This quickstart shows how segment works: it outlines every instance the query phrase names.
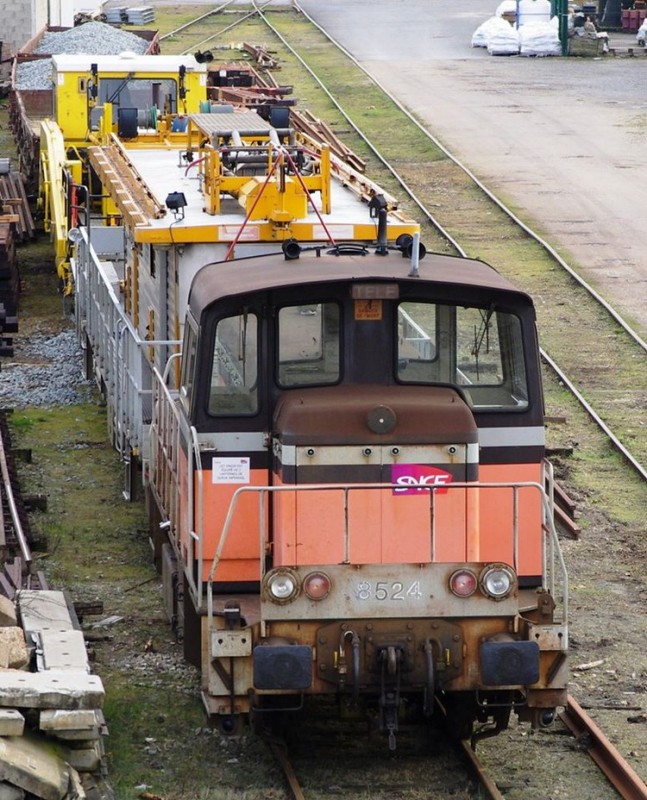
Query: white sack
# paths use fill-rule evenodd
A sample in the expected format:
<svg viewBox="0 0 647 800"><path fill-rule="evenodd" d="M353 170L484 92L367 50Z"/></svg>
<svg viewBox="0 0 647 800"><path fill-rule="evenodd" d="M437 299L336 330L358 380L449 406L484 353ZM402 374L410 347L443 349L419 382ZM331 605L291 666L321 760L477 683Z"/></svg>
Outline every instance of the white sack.
<svg viewBox="0 0 647 800"><path fill-rule="evenodd" d="M472 37L471 46L474 47L481 47L486 48L488 44L489 32L493 27L496 28L500 20L496 17L491 17L477 28Z"/></svg>
<svg viewBox="0 0 647 800"><path fill-rule="evenodd" d="M519 29L519 51L521 56L557 56L561 55L561 45L556 27L550 22L538 21L534 21L525 25Z"/></svg>
<svg viewBox="0 0 647 800"><path fill-rule="evenodd" d="M488 39L487 46L488 52L492 55L511 55L518 54L519 50L519 39L517 29L501 18L496 18L488 32Z"/></svg>

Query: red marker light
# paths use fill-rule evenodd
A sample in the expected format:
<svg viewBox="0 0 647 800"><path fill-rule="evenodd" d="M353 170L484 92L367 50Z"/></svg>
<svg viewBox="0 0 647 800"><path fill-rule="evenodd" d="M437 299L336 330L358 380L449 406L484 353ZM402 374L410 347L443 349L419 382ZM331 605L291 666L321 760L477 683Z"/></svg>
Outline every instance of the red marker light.
<svg viewBox="0 0 647 800"><path fill-rule="evenodd" d="M328 576L322 572L314 572L307 575L303 582L303 589L308 598L312 600L321 600L328 596L331 588L331 582Z"/></svg>
<svg viewBox="0 0 647 800"><path fill-rule="evenodd" d="M470 597L475 591L478 584L477 576L472 572L468 570L458 570L452 574L449 581L449 585L452 593L459 597Z"/></svg>

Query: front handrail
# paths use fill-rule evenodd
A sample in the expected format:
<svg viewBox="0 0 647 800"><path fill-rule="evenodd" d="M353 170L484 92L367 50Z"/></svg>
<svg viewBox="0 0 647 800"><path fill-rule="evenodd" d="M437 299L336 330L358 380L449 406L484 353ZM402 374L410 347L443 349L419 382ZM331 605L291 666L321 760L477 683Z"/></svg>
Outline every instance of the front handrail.
<svg viewBox="0 0 647 800"><path fill-rule="evenodd" d="M518 565L519 537L518 493L524 489L533 489L539 492L543 511L543 529L548 537L550 548L550 565L546 549L542 544L542 556L544 563L542 585L545 589L547 577L554 590L556 572L560 571L563 590L562 605L562 623L568 625L569 586L565 561L560 547L549 498L543 486L536 482L455 482L441 486L431 486L423 487L430 493L430 511L433 518L435 492L460 489L476 491L491 489L510 489L513 493L514 518L513 523L513 550L516 570ZM390 491L403 488L400 484L382 483L356 483L352 484L313 484L294 486L241 486L233 493L207 580L207 610L209 621L213 615L213 590L214 578L236 514L238 505L244 495L253 494L259 496L260 566L261 581L265 574L265 532L267 528L266 507L266 497L283 492L304 492L339 491L344 492L344 507L348 507L349 492L364 490ZM348 556L349 527L347 514L345 517L344 544L345 563L349 563ZM434 563L433 559L427 563Z"/></svg>

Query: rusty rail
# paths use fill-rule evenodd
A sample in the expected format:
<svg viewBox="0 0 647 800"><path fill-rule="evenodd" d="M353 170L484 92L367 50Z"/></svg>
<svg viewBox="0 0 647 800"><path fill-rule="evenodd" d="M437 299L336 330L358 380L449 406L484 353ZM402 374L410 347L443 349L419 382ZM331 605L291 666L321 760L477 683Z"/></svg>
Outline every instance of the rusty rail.
<svg viewBox="0 0 647 800"><path fill-rule="evenodd" d="M31 565L32 559L31 550L24 531L18 505L14 493L14 487L9 464L6 444L7 438L7 429L3 419L0 432L0 471L2 490L3 524L3 530L7 531L5 539L10 529L17 542L17 546L26 565Z"/></svg>
<svg viewBox="0 0 647 800"><path fill-rule="evenodd" d="M627 800L647 800L647 786L621 755L596 724L586 713L573 697L569 696L566 708L559 716L575 737L579 743L583 744L587 752L621 796Z"/></svg>
<svg viewBox="0 0 647 800"><path fill-rule="evenodd" d="M486 792L486 797L490 800L504 800L504 796L499 790L495 783L478 757L475 750L472 746L471 739L461 739L456 745L468 763L476 778L480 787ZM437 694L434 699L435 705L446 720L447 718L447 709Z"/></svg>
<svg viewBox="0 0 647 800"><path fill-rule="evenodd" d="M281 768L288 784L291 796L295 800L305 800L305 797L289 757L286 743L282 739L278 739L268 734L266 741L274 756L277 762Z"/></svg>
<svg viewBox="0 0 647 800"><path fill-rule="evenodd" d="M468 761L479 783L479 786L483 788L487 794L487 797L491 800L504 800L504 796L499 790L496 784L487 772L484 766L478 758L474 749L471 747L470 740L461 740L460 744L463 754Z"/></svg>

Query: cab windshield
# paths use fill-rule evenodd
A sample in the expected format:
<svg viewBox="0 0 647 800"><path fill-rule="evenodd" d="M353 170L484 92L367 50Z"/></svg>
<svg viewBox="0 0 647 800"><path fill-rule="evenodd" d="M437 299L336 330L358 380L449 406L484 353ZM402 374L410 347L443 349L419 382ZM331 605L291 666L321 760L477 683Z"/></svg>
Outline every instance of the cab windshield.
<svg viewBox="0 0 647 800"><path fill-rule="evenodd" d="M458 386L473 407L522 409L528 406L528 391L523 353L521 325L517 316L488 308L445 305L428 302L402 302L398 308L397 378L402 383L425 384L448 384Z"/></svg>

